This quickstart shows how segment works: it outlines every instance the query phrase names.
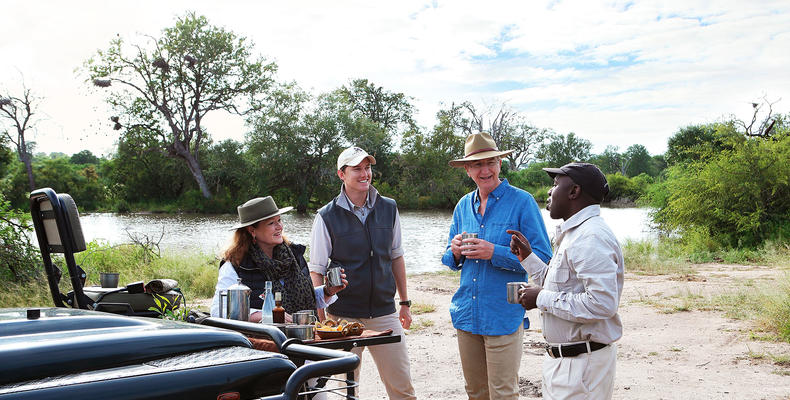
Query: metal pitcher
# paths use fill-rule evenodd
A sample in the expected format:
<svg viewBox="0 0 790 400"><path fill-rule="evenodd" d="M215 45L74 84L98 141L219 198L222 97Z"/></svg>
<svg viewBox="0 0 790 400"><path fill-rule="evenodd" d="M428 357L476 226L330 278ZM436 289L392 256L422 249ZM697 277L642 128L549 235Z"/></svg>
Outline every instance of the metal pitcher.
<svg viewBox="0 0 790 400"><path fill-rule="evenodd" d="M227 301L226 299L227 310L225 316L225 318L243 321L249 321L250 301L250 297L251 289L242 283L240 277L237 282L237 283L227 288Z"/></svg>

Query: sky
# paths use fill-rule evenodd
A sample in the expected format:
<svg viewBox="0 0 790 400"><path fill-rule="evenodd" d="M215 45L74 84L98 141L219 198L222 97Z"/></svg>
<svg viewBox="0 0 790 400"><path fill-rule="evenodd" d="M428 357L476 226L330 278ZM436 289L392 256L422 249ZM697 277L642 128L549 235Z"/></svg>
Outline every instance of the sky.
<svg viewBox="0 0 790 400"><path fill-rule="evenodd" d="M770 101L775 112L790 113L790 2L753 0L587 1L347 1L54 1L4 0L0 18L0 93L21 93L22 83L38 97L38 122L32 135L37 152L70 154L87 149L98 155L110 155L117 139L103 97L92 90L82 69L85 62L118 36L131 43L146 44L144 35L159 36L162 29L173 25L176 18L192 10L255 44L254 52L278 63L278 80L293 81L315 94L330 91L361 77L387 90L410 96L418 111L417 122L426 129L434 127L436 111L467 100L481 108L505 104L535 126L566 135L571 132L592 142L594 154L613 144L623 151L633 144L643 144L652 155L665 152L668 138L684 126L718 121L731 116L750 121L753 111L751 102ZM214 140L232 139L243 141L246 128L239 118L216 114L205 120Z"/></svg>

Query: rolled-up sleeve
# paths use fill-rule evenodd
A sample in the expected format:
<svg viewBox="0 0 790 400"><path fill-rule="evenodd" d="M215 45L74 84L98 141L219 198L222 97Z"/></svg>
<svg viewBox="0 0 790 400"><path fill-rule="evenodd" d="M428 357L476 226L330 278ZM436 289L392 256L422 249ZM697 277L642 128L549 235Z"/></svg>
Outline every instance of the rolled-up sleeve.
<svg viewBox="0 0 790 400"><path fill-rule="evenodd" d="M331 239L328 231L320 214L316 214L311 232L308 267L311 272L315 272L321 275L325 275L332 249Z"/></svg>
<svg viewBox="0 0 790 400"><path fill-rule="evenodd" d="M402 239L401 226L399 213L396 207L394 226L393 227L393 236L392 247L390 253L391 259L396 259L404 255L404 251L402 247Z"/></svg>

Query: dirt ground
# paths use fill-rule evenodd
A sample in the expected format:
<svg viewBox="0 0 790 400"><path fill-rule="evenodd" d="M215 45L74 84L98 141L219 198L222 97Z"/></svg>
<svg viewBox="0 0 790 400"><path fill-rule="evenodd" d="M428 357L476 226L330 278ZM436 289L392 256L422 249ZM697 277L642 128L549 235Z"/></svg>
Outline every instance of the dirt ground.
<svg viewBox="0 0 790 400"><path fill-rule="evenodd" d="M754 327L750 321L728 319L722 312L706 311L662 312L661 305L689 295L707 295L732 288L737 282L769 280L787 272L781 270L763 267L711 264L698 266L696 274L685 277L627 275L620 311L624 326L624 336L618 343L618 360L614 393L614 399L790 399L790 366L787 361L790 351L790 344L755 340L749 336ZM434 305L435 311L414 316L415 325L407 334L412 376L418 398L433 399L466 399L455 335L448 312L449 302L457 286L457 278L438 275L409 276L409 292L413 302ZM532 327L525 333L520 375L521 398L541 398L541 365L544 355L539 315L535 309L529 312ZM380 381L372 358L364 352L360 399L386 399L386 393ZM777 364L770 355L781 357L785 360Z"/></svg>

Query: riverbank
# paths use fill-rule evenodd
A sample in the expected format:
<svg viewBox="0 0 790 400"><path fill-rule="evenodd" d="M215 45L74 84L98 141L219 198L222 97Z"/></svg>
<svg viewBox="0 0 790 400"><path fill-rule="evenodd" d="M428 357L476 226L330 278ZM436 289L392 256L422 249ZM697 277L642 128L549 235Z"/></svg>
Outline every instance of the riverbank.
<svg viewBox="0 0 790 400"><path fill-rule="evenodd" d="M714 302L719 294L728 293L738 294L743 290L762 290L788 278L788 266L771 267L716 264L697 265L693 274L652 276L627 273L620 311L624 326L624 336L618 343L618 359L614 399L680 399L689 398L744 399L790 399L790 343L772 340L762 329L759 321L749 318L737 319L711 306L703 308L702 304ZM408 276L410 297L416 303L413 328L407 333L412 375L418 398L466 399L455 335L448 313L450 300L458 284L458 275L444 273ZM525 334L520 373L520 393L522 398L540 398L541 389L542 337L538 311L529 311L531 327ZM386 395L369 352L363 354L363 370L360 393L364 399L385 399Z"/></svg>

